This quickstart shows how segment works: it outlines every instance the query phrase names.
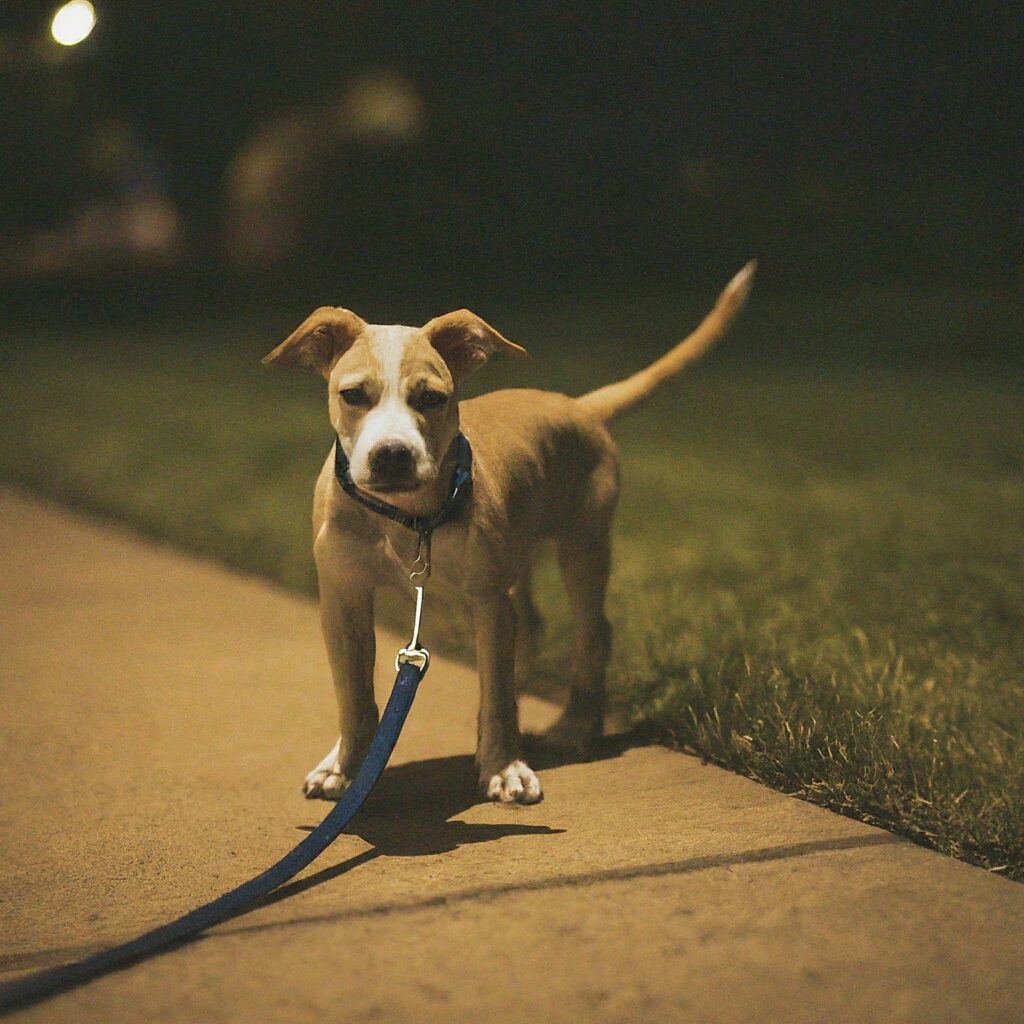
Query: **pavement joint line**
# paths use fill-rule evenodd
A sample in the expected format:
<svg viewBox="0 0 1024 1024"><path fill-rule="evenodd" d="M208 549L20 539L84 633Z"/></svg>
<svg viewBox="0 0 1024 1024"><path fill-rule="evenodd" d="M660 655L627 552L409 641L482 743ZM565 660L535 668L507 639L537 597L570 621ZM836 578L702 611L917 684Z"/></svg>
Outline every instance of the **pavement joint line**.
<svg viewBox="0 0 1024 1024"><path fill-rule="evenodd" d="M575 887L582 888L601 884L695 873L720 867L765 863L799 857L903 843L901 838L886 833L881 835L857 836L763 848L732 854L720 854L641 865L602 869L504 885L482 886L440 894L418 901L398 901L333 913L314 915L289 921L254 924L232 929L213 929L221 934L240 934L304 924L324 923L391 915L480 900L492 900L520 894ZM325 870L331 872L343 867L346 862Z"/></svg>

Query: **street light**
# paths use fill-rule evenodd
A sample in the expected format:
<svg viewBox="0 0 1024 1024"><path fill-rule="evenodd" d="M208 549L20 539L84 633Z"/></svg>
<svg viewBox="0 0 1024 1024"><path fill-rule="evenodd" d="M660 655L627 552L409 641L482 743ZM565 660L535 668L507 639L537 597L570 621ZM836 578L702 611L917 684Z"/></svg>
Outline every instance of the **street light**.
<svg viewBox="0 0 1024 1024"><path fill-rule="evenodd" d="M51 22L50 31L53 38L58 44L69 47L80 43L90 35L96 22L95 10L90 0L71 0L56 11Z"/></svg>

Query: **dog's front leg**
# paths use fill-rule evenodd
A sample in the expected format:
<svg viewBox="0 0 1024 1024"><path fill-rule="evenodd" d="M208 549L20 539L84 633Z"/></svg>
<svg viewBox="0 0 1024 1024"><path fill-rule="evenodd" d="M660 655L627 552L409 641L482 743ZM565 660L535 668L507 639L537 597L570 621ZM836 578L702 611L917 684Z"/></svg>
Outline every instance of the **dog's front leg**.
<svg viewBox="0 0 1024 1024"><path fill-rule="evenodd" d="M345 586L321 573L321 623L334 684L338 712L339 740L319 765L306 776L303 790L308 798L338 799L346 790L368 749L380 717L374 698L373 679L375 652L373 590L368 588Z"/></svg>
<svg viewBox="0 0 1024 1024"><path fill-rule="evenodd" d="M543 798L539 779L520 757L520 739L514 677L515 614L511 598L504 591L497 594L474 595L472 601L476 640L477 663L480 679L477 761L482 789L490 799L502 802L534 803Z"/></svg>

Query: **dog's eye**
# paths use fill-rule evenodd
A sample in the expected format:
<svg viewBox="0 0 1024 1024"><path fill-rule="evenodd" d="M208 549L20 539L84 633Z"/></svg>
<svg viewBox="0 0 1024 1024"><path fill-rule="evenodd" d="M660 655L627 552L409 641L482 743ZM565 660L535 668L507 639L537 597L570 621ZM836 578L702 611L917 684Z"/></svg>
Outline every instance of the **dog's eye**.
<svg viewBox="0 0 1024 1024"><path fill-rule="evenodd" d="M370 399L365 390L361 387L354 387L352 388L342 389L339 393L340 398L347 404L351 406L364 407L371 405Z"/></svg>
<svg viewBox="0 0 1024 1024"><path fill-rule="evenodd" d="M425 390L416 398L415 403L416 407L421 410L435 408L440 406L447 402L449 396L442 392L431 390Z"/></svg>

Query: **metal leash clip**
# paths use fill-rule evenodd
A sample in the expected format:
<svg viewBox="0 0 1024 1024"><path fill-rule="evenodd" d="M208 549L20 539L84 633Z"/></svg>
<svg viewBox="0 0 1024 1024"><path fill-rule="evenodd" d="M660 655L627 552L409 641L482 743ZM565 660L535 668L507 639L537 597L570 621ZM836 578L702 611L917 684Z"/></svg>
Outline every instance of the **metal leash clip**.
<svg viewBox="0 0 1024 1024"><path fill-rule="evenodd" d="M415 585L417 579L421 578L425 581L431 577L431 532L420 532L418 536L418 541L412 570L410 574L410 579Z"/></svg>
<svg viewBox="0 0 1024 1024"><path fill-rule="evenodd" d="M429 651L419 643L419 634L423 607L424 589L422 585L415 585L416 595L416 608L412 636L407 646L400 649L396 655L395 666L397 672L404 664L411 663L418 664L421 674L425 674L429 665L430 657ZM414 572L410 575L412 579L419 574ZM429 574L429 560L426 567Z"/></svg>

